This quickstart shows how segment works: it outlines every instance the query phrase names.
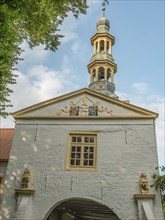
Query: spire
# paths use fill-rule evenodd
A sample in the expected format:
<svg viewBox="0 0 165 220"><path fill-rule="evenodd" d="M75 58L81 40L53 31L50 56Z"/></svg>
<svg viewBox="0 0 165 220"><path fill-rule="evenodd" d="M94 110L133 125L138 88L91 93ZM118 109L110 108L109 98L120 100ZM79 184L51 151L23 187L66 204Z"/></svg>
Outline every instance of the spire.
<svg viewBox="0 0 165 220"><path fill-rule="evenodd" d="M105 17L105 1L103 0L102 5L102 16Z"/></svg>
<svg viewBox="0 0 165 220"><path fill-rule="evenodd" d="M114 76L117 71L117 66L114 59L112 55L112 46L113 46L115 42L115 38L109 33L110 26L110 22L109 21L105 16L105 2L109 3L108 2L107 0L103 0L102 4L102 8L103 16L98 20L96 25L97 29L97 31L95 35L91 38L91 43L93 47L93 55L88 65L88 71L90 75L90 83L89 88L96 91L104 94L114 98L118 98L116 94L114 93L115 91L115 87Z"/></svg>
<svg viewBox="0 0 165 220"><path fill-rule="evenodd" d="M105 13L106 7L105 7L107 2L107 4L109 4L109 0L102 0L102 16L105 17Z"/></svg>

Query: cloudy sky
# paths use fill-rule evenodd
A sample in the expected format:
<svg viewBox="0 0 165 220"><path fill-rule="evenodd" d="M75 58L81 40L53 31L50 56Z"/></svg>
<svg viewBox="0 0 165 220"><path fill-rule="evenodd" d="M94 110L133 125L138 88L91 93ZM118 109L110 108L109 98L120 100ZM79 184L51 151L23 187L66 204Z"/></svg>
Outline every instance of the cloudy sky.
<svg viewBox="0 0 165 220"><path fill-rule="evenodd" d="M135 0L129 1L121 0L110 0L110 3L106 10L106 16L110 21L111 27L110 32L116 39L113 49L113 55L118 66L118 71L115 76L116 92L119 96L121 100L130 100L131 103L159 113L159 117L156 122L157 142L158 148L159 164L164 164L164 106L164 53L165 55L164 46L165 33L164 26L164 12L165 4L164 0ZM10 96L13 106L11 112L18 110L37 103L80 88L87 87L89 83L89 75L87 69L87 65L92 55L93 49L90 43L90 38L96 33L96 22L101 16L101 1L97 0L88 0L89 8L86 15L81 15L77 20L70 14L61 27L61 33L65 35L62 41L61 45L56 53L44 50L42 45L32 50L29 49L26 43L23 43L22 47L25 51L22 55L23 61L19 63L17 73L19 76L17 80L17 84L12 86L14 93ZM14 127L13 118L11 117L5 119L1 119L1 128L8 127Z"/></svg>

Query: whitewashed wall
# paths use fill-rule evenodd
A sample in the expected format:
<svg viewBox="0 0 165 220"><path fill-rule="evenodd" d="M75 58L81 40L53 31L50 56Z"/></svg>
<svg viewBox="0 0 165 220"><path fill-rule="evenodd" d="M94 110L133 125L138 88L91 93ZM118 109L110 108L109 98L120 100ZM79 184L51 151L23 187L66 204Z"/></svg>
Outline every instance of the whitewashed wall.
<svg viewBox="0 0 165 220"><path fill-rule="evenodd" d="M155 172L155 168L157 165L157 156L155 132L154 126L152 120L82 120L75 120L42 120L38 121L24 120L18 120L16 125L13 145L8 166L2 210L3 220L10 219L14 216L17 201L14 197L15 189L19 187L20 182L19 179L27 165L32 171L32 178L31 185L36 191L30 202L31 210L31 219L38 220L45 220L46 213L60 201L73 197L88 198L104 204L111 208L120 219L134 220L138 219L137 205L133 195L139 192L139 176L144 171L148 174L149 183L152 183L151 175ZM92 131L97 132L99 136L98 147L98 170L93 172L83 171L64 171L67 145L67 136L70 131ZM156 193L156 197L154 201L154 212L156 219L162 219L162 215L160 194L151 188L149 192ZM28 219L26 215L24 219Z"/></svg>

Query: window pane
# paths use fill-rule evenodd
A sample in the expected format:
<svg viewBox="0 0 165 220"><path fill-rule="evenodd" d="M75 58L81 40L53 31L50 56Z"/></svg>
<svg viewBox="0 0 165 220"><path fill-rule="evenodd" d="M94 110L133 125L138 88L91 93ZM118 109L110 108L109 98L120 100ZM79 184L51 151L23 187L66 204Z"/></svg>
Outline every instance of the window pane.
<svg viewBox="0 0 165 220"><path fill-rule="evenodd" d="M94 137L90 137L90 143L94 143Z"/></svg>
<svg viewBox="0 0 165 220"><path fill-rule="evenodd" d="M80 153L77 153L76 156L76 158L80 158Z"/></svg>
<svg viewBox="0 0 165 220"><path fill-rule="evenodd" d="M72 137L72 142L76 142L76 137Z"/></svg>
<svg viewBox="0 0 165 220"><path fill-rule="evenodd" d="M71 160L71 165L75 165L75 160Z"/></svg>
<svg viewBox="0 0 165 220"><path fill-rule="evenodd" d="M89 166L93 166L93 160L89 160Z"/></svg>
<svg viewBox="0 0 165 220"><path fill-rule="evenodd" d="M79 146L77 146L77 152L81 152L81 147Z"/></svg>
<svg viewBox="0 0 165 220"><path fill-rule="evenodd" d="M86 166L88 166L88 160L84 160L84 161L83 165Z"/></svg>
<svg viewBox="0 0 165 220"><path fill-rule="evenodd" d="M94 157L93 153L90 153L89 155L89 159L93 159Z"/></svg>
<svg viewBox="0 0 165 220"><path fill-rule="evenodd" d="M76 147L74 146L72 146L71 151L74 152L75 152Z"/></svg>
<svg viewBox="0 0 165 220"><path fill-rule="evenodd" d="M84 153L84 158L88 159L86 158L88 158L88 153Z"/></svg>
<svg viewBox="0 0 165 220"><path fill-rule="evenodd" d="M80 160L76 160L76 165L80 165Z"/></svg>
<svg viewBox="0 0 165 220"><path fill-rule="evenodd" d="M71 153L71 158L75 158L75 153Z"/></svg>
<svg viewBox="0 0 165 220"><path fill-rule="evenodd" d="M94 152L94 147L90 147L90 152Z"/></svg>
<svg viewBox="0 0 165 220"><path fill-rule="evenodd" d="M82 140L82 138L81 137L77 137L77 142L81 142Z"/></svg>
<svg viewBox="0 0 165 220"><path fill-rule="evenodd" d="M88 151L89 147L85 146L84 148L84 152L88 152L89 150Z"/></svg>
<svg viewBox="0 0 165 220"><path fill-rule="evenodd" d="M84 141L86 142L84 143L88 143L89 141L89 137L85 137Z"/></svg>

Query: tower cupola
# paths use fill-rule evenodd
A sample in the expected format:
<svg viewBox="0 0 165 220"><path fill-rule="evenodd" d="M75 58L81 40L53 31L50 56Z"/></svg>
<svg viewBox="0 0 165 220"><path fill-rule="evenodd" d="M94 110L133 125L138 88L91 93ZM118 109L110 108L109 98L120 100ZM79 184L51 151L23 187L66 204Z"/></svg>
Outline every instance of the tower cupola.
<svg viewBox="0 0 165 220"><path fill-rule="evenodd" d="M115 89L114 76L117 71L117 66L114 59L112 55L112 46L113 46L115 42L115 38L109 33L110 28L110 24L109 19L105 18L104 13L105 7L102 7L103 15L97 22L96 25L97 31L95 35L91 38L91 43L93 47L93 55L88 65L88 71L90 75L90 83L89 88L96 91L115 98L118 98L116 94L114 93Z"/></svg>
<svg viewBox="0 0 165 220"><path fill-rule="evenodd" d="M99 19L96 24L97 32L104 33L105 32L106 33L107 32L108 34L110 27L110 23L108 19L104 17L103 17Z"/></svg>

